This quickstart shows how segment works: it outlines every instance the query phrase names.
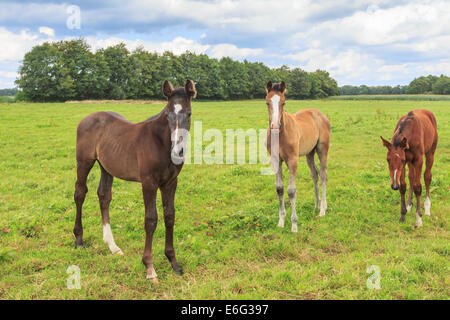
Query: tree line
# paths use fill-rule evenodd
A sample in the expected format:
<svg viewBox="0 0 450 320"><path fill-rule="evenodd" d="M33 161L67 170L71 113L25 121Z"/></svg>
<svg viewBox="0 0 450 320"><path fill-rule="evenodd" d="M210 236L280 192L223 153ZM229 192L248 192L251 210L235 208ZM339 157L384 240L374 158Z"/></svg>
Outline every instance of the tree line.
<svg viewBox="0 0 450 320"><path fill-rule="evenodd" d="M199 99L248 99L265 97L265 85L270 80L277 82L283 80L287 83L289 98L308 99L323 98L339 94L337 83L326 71L307 72L299 68L291 68L284 66L277 68L270 68L260 62L236 61L228 57L219 59L211 58L205 54L196 54L189 51L177 56L168 51L161 54L147 51L140 47L130 52L123 43L112 46L93 52L84 39L78 39L41 44L35 47L25 55L15 84L20 88L19 95L22 100L39 101L58 101L92 99L162 99L161 86L164 80L168 79L174 84L182 85L189 78L195 81Z"/></svg>
<svg viewBox="0 0 450 320"><path fill-rule="evenodd" d="M5 89L0 89L0 96L9 96L11 97L16 95L18 91L18 89L16 88L7 88Z"/></svg>
<svg viewBox="0 0 450 320"><path fill-rule="evenodd" d="M341 95L374 95L397 94L450 94L450 77L443 75L439 77L431 75L423 76L416 78L407 85L403 86L365 86L367 85L355 86L347 85L339 87L339 91Z"/></svg>

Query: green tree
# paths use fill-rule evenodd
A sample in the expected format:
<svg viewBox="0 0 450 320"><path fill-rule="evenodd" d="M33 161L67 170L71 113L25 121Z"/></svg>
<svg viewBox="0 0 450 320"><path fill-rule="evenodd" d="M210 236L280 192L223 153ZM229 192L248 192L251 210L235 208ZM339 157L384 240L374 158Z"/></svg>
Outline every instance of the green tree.
<svg viewBox="0 0 450 320"><path fill-rule="evenodd" d="M19 77L15 82L22 90L24 95L31 101L63 101L74 97L76 93L75 85L68 68L64 66L62 55L55 44L45 43L35 47L24 56L23 63L19 70Z"/></svg>
<svg viewBox="0 0 450 320"><path fill-rule="evenodd" d="M416 78L410 83L406 89L406 93L409 94L422 94L431 92L433 83L436 79L432 76L431 75L426 77L422 76L418 78Z"/></svg>
<svg viewBox="0 0 450 320"><path fill-rule="evenodd" d="M235 61L228 57L225 57L220 60L221 76L223 80L224 86L225 99L239 99L243 98L248 97L249 94L247 84L247 75L241 63L237 61Z"/></svg>
<svg viewBox="0 0 450 320"><path fill-rule="evenodd" d="M450 77L449 77L442 75L434 82L434 83L432 86L432 92L435 94L450 94Z"/></svg>
<svg viewBox="0 0 450 320"><path fill-rule="evenodd" d="M246 71L247 75L246 80L247 78L247 85L248 98L264 98L266 95L266 90L265 90L267 82L271 79L271 70L266 66L262 63L258 62L253 63L246 60L245 59L243 65Z"/></svg>
<svg viewBox="0 0 450 320"><path fill-rule="evenodd" d="M305 71L299 68L296 68L291 70L287 79L288 93L290 97L297 99L305 99L310 97L312 86L312 79L309 74Z"/></svg>
<svg viewBox="0 0 450 320"><path fill-rule="evenodd" d="M126 99L131 95L132 87L132 81L130 81L131 72L130 53L124 44L121 43L116 45L108 47L109 48L99 50L100 53L104 58L109 69L109 85L106 91L106 96L111 99Z"/></svg>

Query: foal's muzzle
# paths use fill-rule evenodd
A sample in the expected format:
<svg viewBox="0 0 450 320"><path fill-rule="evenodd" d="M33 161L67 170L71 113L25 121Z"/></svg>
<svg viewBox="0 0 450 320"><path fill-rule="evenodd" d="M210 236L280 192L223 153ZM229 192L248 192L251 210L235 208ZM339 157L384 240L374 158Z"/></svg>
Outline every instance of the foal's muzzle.
<svg viewBox="0 0 450 320"><path fill-rule="evenodd" d="M282 125L281 124L281 123L276 124L272 123L270 127L271 129L276 130L281 130Z"/></svg>
<svg viewBox="0 0 450 320"><path fill-rule="evenodd" d="M171 158L173 163L177 165L182 163L184 162L184 158L186 151L186 145L182 143L177 143L179 144L174 144L171 151Z"/></svg>
<svg viewBox="0 0 450 320"><path fill-rule="evenodd" d="M398 190L399 188L399 186L397 185L391 184L391 188L394 190Z"/></svg>

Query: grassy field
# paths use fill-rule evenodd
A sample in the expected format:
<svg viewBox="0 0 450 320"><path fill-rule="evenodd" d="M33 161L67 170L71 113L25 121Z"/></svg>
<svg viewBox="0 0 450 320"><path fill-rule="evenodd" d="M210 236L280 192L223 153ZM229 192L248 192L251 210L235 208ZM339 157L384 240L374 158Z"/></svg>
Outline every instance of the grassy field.
<svg viewBox="0 0 450 320"><path fill-rule="evenodd" d="M450 101L450 95L443 95L421 94L400 94L396 95L392 94L393 95L349 95L333 96L328 98L331 100L402 100L423 101Z"/></svg>
<svg viewBox="0 0 450 320"><path fill-rule="evenodd" d="M290 210L288 205L285 229L278 228L278 203L273 176L262 176L259 169L267 165L185 165L180 175L176 201L175 247L179 263L184 267L185 275L177 277L164 255L164 227L160 200L158 206L159 221L153 245L155 268L159 276L159 284L147 282L141 259L144 243L144 213L140 184L115 179L111 207L111 224L116 243L124 252L125 256L113 256L103 242L101 220L96 191L100 175L98 164L90 173L83 217L85 249L75 249L72 231L75 217L73 194L76 175L75 151L76 125L86 114L101 110L117 111L131 121L141 121L158 112L164 106L159 104L0 104L0 299L449 299L450 127L450 101L295 101L287 100L287 112L310 107L318 108L328 116L332 125L328 172L328 212L323 219L314 210L313 187L305 159L300 159L297 183L298 197L299 233L290 232ZM424 217L424 227L414 231L415 213L409 212L405 223L400 224L400 194L391 190L385 155L379 136L390 138L400 116L416 108L427 108L436 114L440 138L435 158L431 191L431 217ZM193 102L193 121L202 120L204 129L264 129L267 125L267 110L263 100L226 102ZM81 290L68 290L66 269L75 264L81 269ZM381 289L367 289L367 268L373 265L380 267Z"/></svg>

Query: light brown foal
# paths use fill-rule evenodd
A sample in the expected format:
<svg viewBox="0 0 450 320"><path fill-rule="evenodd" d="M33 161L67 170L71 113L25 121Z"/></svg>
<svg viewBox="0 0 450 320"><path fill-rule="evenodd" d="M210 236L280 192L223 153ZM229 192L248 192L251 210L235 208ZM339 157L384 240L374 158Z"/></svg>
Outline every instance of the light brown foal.
<svg viewBox="0 0 450 320"><path fill-rule="evenodd" d="M299 111L294 115L284 112L286 86L284 82L273 84L270 80L266 87L267 94L266 99L269 115L269 127L267 133L266 146L271 156L271 162L273 167L278 167L276 174L276 188L279 200L279 227L284 227L286 214L283 195L284 191L283 185L282 162L285 161L289 171L289 176L288 195L290 200L292 211L291 221L292 223L292 232L298 232L297 222L298 220L296 213L296 179L299 156L306 156L307 162L310 169L310 174L314 183L315 195L315 210L320 205L320 211L319 216L324 216L327 208L326 194L327 174L327 159L329 146L330 130L330 123L326 116L317 109L307 109ZM315 164L314 157L316 152L320 162L320 177L322 185L322 197L320 200L318 181L319 172ZM278 141L278 148L273 148Z"/></svg>

